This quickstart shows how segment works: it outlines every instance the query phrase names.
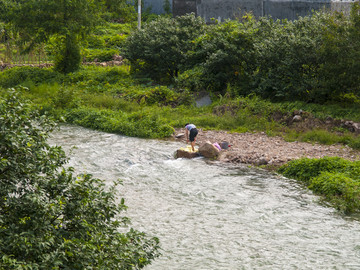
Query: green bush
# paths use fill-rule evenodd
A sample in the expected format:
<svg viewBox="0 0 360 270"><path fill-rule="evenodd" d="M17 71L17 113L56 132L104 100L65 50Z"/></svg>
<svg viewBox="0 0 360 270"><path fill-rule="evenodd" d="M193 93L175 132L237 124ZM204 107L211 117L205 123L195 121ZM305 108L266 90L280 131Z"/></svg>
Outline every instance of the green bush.
<svg viewBox="0 0 360 270"><path fill-rule="evenodd" d="M322 172L319 176L312 178L309 187L315 194L319 194L324 196L332 205L341 211L348 213L355 212L360 210L360 178L355 179L344 173L338 173Z"/></svg>
<svg viewBox="0 0 360 270"><path fill-rule="evenodd" d="M200 92L205 89L206 91L207 89L207 84L204 78L205 71L203 67L199 66L196 66L192 68L180 73L179 74L175 81L178 88L185 88L193 92Z"/></svg>
<svg viewBox="0 0 360 270"><path fill-rule="evenodd" d="M246 21L242 23L235 21L227 21L227 22L210 27L207 29L206 33L200 36L194 40L194 49L187 52L188 58L186 66L194 66L191 73L185 73L181 81L186 85L186 75L190 75L190 82L193 86L191 88L199 86L203 89L215 91L224 91L228 84L234 85L235 84L240 87L249 85L249 77L253 61L253 36L255 32L250 30L253 26L254 21ZM198 81L195 80L199 77Z"/></svg>
<svg viewBox="0 0 360 270"><path fill-rule="evenodd" d="M337 157L325 157L320 159L314 159L304 158L296 160L291 161L285 165L279 168L279 172L285 176L290 178L294 178L304 182L304 183L309 184L311 178L319 176L323 172L346 172L351 173L357 176L360 176L360 162L353 162Z"/></svg>
<svg viewBox="0 0 360 270"><path fill-rule="evenodd" d="M124 45L127 38L127 35L122 34L118 34L114 36L111 36L108 38L105 37L106 43L106 47L111 48L120 48Z"/></svg>
<svg viewBox="0 0 360 270"><path fill-rule="evenodd" d="M324 29L322 34L323 44L318 48L317 53L322 57L322 61L317 78L319 82L319 90L328 94L327 97L337 101L343 99L344 96L353 94L352 95L358 98L360 95L360 12L360 3L355 1L349 17L344 15L333 16Z"/></svg>
<svg viewBox="0 0 360 270"><path fill-rule="evenodd" d="M93 49L106 47L105 46L105 41L103 37L95 35L90 35L86 38L86 42L87 48Z"/></svg>
<svg viewBox="0 0 360 270"><path fill-rule="evenodd" d="M118 55L119 54L119 50L115 49L84 49L82 53L82 57L84 61L89 62L94 62L92 61L101 62L109 61L113 60L114 55Z"/></svg>
<svg viewBox="0 0 360 270"><path fill-rule="evenodd" d="M182 65L186 64L186 60L185 53L193 47L192 41L205 31L205 23L202 19L191 14L174 18L164 17L159 17L145 25L141 30L134 31L128 38L126 42L122 53L130 62L134 71L139 70L150 75L150 77L157 80L164 79L174 79L177 75Z"/></svg>
<svg viewBox="0 0 360 270"><path fill-rule="evenodd" d="M334 206L338 209L347 213L356 212L360 212L360 161L354 161L354 162L335 157L326 157L319 159L311 159L305 158L291 161L285 165L279 168L278 172L287 177L296 179L304 183L317 194L321 195Z"/></svg>
<svg viewBox="0 0 360 270"><path fill-rule="evenodd" d="M157 238L151 238L143 233L128 227L129 219L121 214L126 208L123 199L117 200L118 182L107 188L104 182L87 174L74 176L72 168L64 169L67 159L63 150L57 146L48 146L47 140L55 124L44 116L39 116L38 112L22 100L11 89L0 101L0 173L0 210L1 214L0 225L0 269L142 269L159 255L159 242Z"/></svg>
<svg viewBox="0 0 360 270"><path fill-rule="evenodd" d="M105 7L105 12L102 14L102 18L106 20L107 21L116 21L124 23L125 22L132 22L136 17L136 13L134 7L134 1L122 0L106 0L104 1Z"/></svg>
<svg viewBox="0 0 360 270"><path fill-rule="evenodd" d="M253 79L254 89L256 93L263 97L275 100L300 100L307 101L314 100L323 101L327 94L318 92L317 78L318 73L318 69L321 64L321 57L317 52L318 48L322 46L322 34L330 15L323 13L317 13L312 16L305 17L301 17L297 20L291 21L274 21L270 19L263 19L259 20L257 38L254 45L256 49L255 59L257 68L254 72Z"/></svg>
<svg viewBox="0 0 360 270"><path fill-rule="evenodd" d="M80 51L80 47L78 42L77 37L69 35L63 38L65 41L61 43L61 45L56 53L54 69L59 72L65 74L70 73L76 71L80 68L81 58Z"/></svg>
<svg viewBox="0 0 360 270"><path fill-rule="evenodd" d="M9 69L7 69L0 73L0 87L5 88L11 88L16 86L21 85L25 82L31 82L37 85L45 82L50 84L55 82L59 80L63 77L62 75L49 69L43 69L35 67L16 67Z"/></svg>

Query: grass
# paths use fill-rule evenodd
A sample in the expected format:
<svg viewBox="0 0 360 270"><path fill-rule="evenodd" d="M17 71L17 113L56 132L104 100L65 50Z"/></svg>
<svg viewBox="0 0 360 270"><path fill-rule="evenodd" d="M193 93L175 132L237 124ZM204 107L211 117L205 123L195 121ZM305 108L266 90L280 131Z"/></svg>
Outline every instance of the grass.
<svg viewBox="0 0 360 270"><path fill-rule="evenodd" d="M312 114L320 117L329 116L335 118L341 115L347 115L349 120L355 120L360 119L360 111L350 107L346 111L346 107L339 105L326 106L304 104L299 102L289 103L272 103L255 96L236 98L214 97L214 102L209 106L197 108L191 93L187 91L182 91L166 86L157 85L141 78L133 78L127 65L111 67L85 66L78 71L65 76L57 73L50 69L39 70L38 68L22 67L11 69L0 73L0 86L4 89L11 87L17 87L26 97L30 99L45 112L52 114L57 117L63 116L69 122L90 127L129 135L155 138L171 135L171 129L164 126L177 128L182 127L187 122L193 122L204 129L227 130L233 132L251 132L262 131L271 136L279 135L290 141L302 141L329 144L339 143L348 145L356 149L360 149L360 138L340 128L334 131L311 129L301 132L288 128L282 123L273 120L271 116L275 113L288 114L295 110L309 108ZM81 119L87 109L92 116L99 113L102 117L112 111L113 113L111 123L100 127L90 125L88 120ZM133 123L129 129L139 128L149 130L146 132L126 132L124 128L116 127L116 123L125 126L126 121ZM75 110L81 107L81 114ZM141 124L135 124L140 119ZM153 124L158 128L151 128ZM117 117L122 120L115 121Z"/></svg>
<svg viewBox="0 0 360 270"><path fill-rule="evenodd" d="M296 179L303 183L316 194L317 194L323 197L325 202L329 203L339 210L347 214L360 212L360 161L354 161L354 162L335 157L326 157L319 159L311 159L305 158L297 160L291 161L287 164L279 168L278 172L287 177Z"/></svg>

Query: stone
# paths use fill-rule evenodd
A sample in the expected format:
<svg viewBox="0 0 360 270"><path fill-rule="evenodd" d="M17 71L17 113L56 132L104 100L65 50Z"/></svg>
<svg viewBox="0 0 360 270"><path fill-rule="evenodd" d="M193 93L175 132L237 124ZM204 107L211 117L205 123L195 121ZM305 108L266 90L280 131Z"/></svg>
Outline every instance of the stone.
<svg viewBox="0 0 360 270"><path fill-rule="evenodd" d="M182 149L178 149L175 154L175 158L185 158L190 159L195 158L199 156L199 152L198 151L192 152L187 151Z"/></svg>
<svg viewBox="0 0 360 270"><path fill-rule="evenodd" d="M210 97L208 93L203 94L200 98L196 99L196 106L199 107L207 106L212 104L211 98Z"/></svg>
<svg viewBox="0 0 360 270"><path fill-rule="evenodd" d="M201 155L207 158L216 158L218 157L220 152L211 142L207 141L199 147L199 151L200 155Z"/></svg>
<svg viewBox="0 0 360 270"><path fill-rule="evenodd" d="M354 132L358 134L360 134L360 123L353 123Z"/></svg>
<svg viewBox="0 0 360 270"><path fill-rule="evenodd" d="M258 159L255 163L255 165L259 166L264 165L266 165L270 162L265 158L262 158Z"/></svg>
<svg viewBox="0 0 360 270"><path fill-rule="evenodd" d="M295 115L292 120L294 122L301 122L302 121L302 117L299 115Z"/></svg>
<svg viewBox="0 0 360 270"><path fill-rule="evenodd" d="M185 133L179 133L175 135L175 138L183 138L185 135Z"/></svg>

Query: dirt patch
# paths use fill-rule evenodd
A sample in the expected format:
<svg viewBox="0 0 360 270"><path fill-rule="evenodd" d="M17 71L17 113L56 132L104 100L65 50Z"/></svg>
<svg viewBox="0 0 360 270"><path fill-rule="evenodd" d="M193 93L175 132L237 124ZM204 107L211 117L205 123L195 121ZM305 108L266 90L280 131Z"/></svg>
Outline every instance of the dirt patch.
<svg viewBox="0 0 360 270"><path fill-rule="evenodd" d="M360 160L360 151L354 150L347 146L341 145L324 145L301 142L286 142L282 137L270 137L263 133L231 133L224 131L206 131L199 129L199 133L196 142L198 146L207 141L212 143L226 141L232 146L228 150L222 150L219 160L223 162L236 163L240 163L256 165L267 165L276 167L284 164L291 160L298 159L303 157L312 158L319 158L327 156L331 157L336 156L351 160ZM184 136L176 138L179 134L184 133L184 129L177 129L173 139L187 143Z"/></svg>

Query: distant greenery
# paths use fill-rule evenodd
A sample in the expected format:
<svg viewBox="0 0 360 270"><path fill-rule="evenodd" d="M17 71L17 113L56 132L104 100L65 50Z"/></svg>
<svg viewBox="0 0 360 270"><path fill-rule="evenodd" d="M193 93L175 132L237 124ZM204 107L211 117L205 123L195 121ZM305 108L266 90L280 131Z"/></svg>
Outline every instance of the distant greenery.
<svg viewBox="0 0 360 270"><path fill-rule="evenodd" d="M159 81L173 79L177 77L181 66L187 64L186 52L193 48L193 40L205 32L205 21L199 17L195 17L192 13L192 15L186 15L173 18L161 16L145 25L144 28L133 32L126 41L122 54L130 61L132 70L136 71L140 71Z"/></svg>
<svg viewBox="0 0 360 270"><path fill-rule="evenodd" d="M26 1L4 0L0 0L0 54L6 54L4 58L8 62L13 60L15 54L17 59L22 55L47 54L44 60L54 62L56 70L62 73L69 73L78 69L84 57L81 54L81 46L84 46L84 40L90 40L89 35L94 31L96 27L107 22L131 22L135 19L136 15L133 5L133 1L121 0L106 0L102 1L80 0L75 1L65 0L60 1L54 0L30 0ZM118 54L118 43L124 42L124 36L120 36L121 32L116 35L112 36L112 40L107 40L106 43L108 50L95 53L87 51L85 52L85 58L89 61L96 59L99 61L107 61L112 59L113 55ZM95 44L90 44L90 49L99 49L106 45L95 41Z"/></svg>
<svg viewBox="0 0 360 270"><path fill-rule="evenodd" d="M41 115L13 90L9 90L2 93L0 104L0 214L0 269L140 269L149 264L159 255L159 242L157 238L148 236L144 233L129 227L129 219L121 214L126 208L123 198L118 201L117 180L113 186L106 188L104 182L87 174L75 176L72 168L65 168L67 159L61 147L48 145L47 139L54 127L54 123L48 117Z"/></svg>
<svg viewBox="0 0 360 270"><path fill-rule="evenodd" d="M4 6L4 12L0 13L0 20L11 26L11 30L18 35L18 39L23 44L27 44L23 47L25 51L30 51L39 44L48 42L51 37L56 37L57 41L55 61L55 67L59 72L68 73L77 70L79 67L81 58L80 54L79 39L100 23L100 18L102 7L102 2L85 0L73 1L66 0L62 1L52 0L36 0L21 1L1 0L0 4Z"/></svg>
<svg viewBox="0 0 360 270"><path fill-rule="evenodd" d="M275 21L270 18L255 19L251 14L247 14L238 21L229 21L207 25L202 21L188 15L171 19L160 18L146 25L139 31L134 31L125 44L124 54L130 61L134 72L146 72L153 80L162 81L171 79L179 87L195 91L205 91L224 94L230 85L232 96L246 96L253 93L261 97L275 101L301 101L309 103L347 102L359 105L360 101L360 3L354 2L350 17L337 13L328 13L320 12L292 21Z"/></svg>
<svg viewBox="0 0 360 270"><path fill-rule="evenodd" d="M320 159L311 159L305 158L292 161L282 167L277 171L287 177L296 179L302 182L317 194L322 196L325 200L338 209L346 213L360 212L360 161L353 162L335 157L327 157Z"/></svg>

